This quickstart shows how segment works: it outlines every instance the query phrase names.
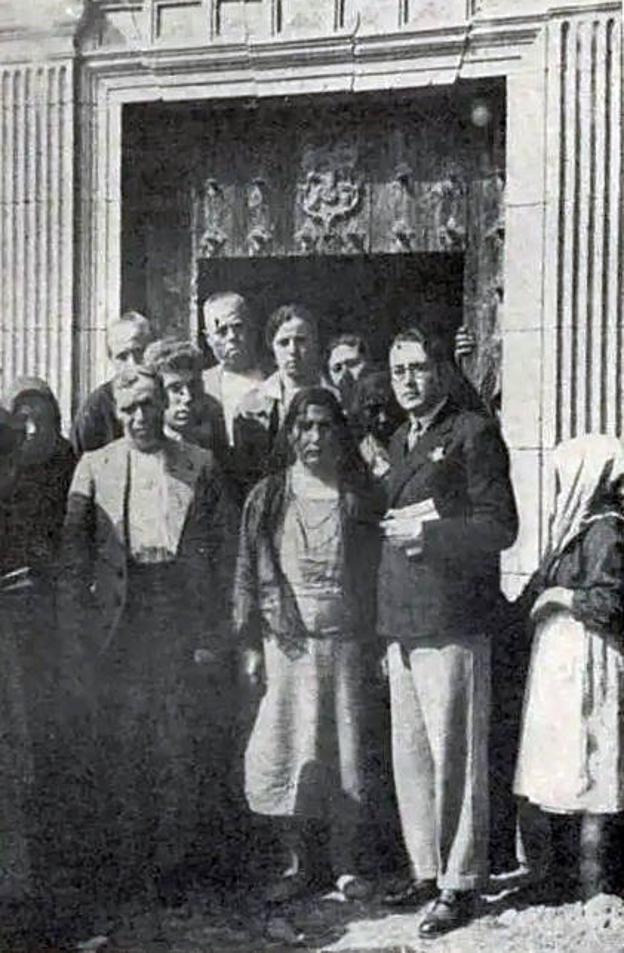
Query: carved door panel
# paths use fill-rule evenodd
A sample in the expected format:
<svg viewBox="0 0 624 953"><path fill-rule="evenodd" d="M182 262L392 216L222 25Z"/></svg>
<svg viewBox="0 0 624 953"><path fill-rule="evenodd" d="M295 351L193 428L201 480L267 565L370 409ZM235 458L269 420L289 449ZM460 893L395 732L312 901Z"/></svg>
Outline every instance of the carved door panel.
<svg viewBox="0 0 624 953"><path fill-rule="evenodd" d="M378 160L372 219L372 248L373 252L407 253L463 251L466 228L466 185L470 175L470 151L461 148L457 135L452 145L448 142L447 125L432 120L423 124L422 116L406 115L385 117L379 139Z"/></svg>
<svg viewBox="0 0 624 953"><path fill-rule="evenodd" d="M478 345L473 356L466 361L465 369L486 400L493 405L500 403L502 345L500 325L504 291L503 273L504 229L504 182L499 172L485 178L475 179L470 184L464 286L464 320L473 329Z"/></svg>
<svg viewBox="0 0 624 953"><path fill-rule="evenodd" d="M294 201L294 253L304 255L361 255L369 252L371 241L371 186L366 153L368 144L365 130L344 122L331 121L319 124L315 131L308 129L299 144Z"/></svg>
<svg viewBox="0 0 624 953"><path fill-rule="evenodd" d="M471 123L468 95L456 87L447 95L424 93L389 102L365 98L309 100L302 103L197 105L183 109L165 105L137 118L124 176L132 194L125 231L129 261L145 260L146 286L141 292L140 268L127 267L124 300L127 306L146 306L164 333L186 327L194 337L200 326L200 302L227 275L234 289L254 286L259 312L265 311L265 302L310 297L313 283L328 286L318 302L328 332L354 323L381 340L401 317L437 322L446 330L463 319L475 329L479 347L467 370L489 395L496 390L500 353L498 326L501 289L503 183L500 174L502 107L492 110L492 128L483 131ZM457 261L463 269L463 316L456 306ZM390 286L397 281L407 285L395 294Z"/></svg>

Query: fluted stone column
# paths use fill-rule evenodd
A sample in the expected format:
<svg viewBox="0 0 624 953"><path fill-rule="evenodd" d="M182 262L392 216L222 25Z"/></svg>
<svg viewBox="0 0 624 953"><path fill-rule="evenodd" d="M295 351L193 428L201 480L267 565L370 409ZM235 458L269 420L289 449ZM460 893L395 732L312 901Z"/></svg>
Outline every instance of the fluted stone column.
<svg viewBox="0 0 624 953"><path fill-rule="evenodd" d="M74 39L82 14L82 3L54 2L47 0L37 4L36 14L29 5L9 2L0 7L0 363L3 391L17 375L32 374L46 378L59 398L64 419L67 423L71 409L73 372L74 262L75 116L74 93Z"/></svg>
<svg viewBox="0 0 624 953"><path fill-rule="evenodd" d="M622 435L623 394L622 261L622 16L620 4L578 4L578 11L551 9L543 33L508 82L508 141L505 300L503 323L503 423L512 454L513 473L522 519L520 541L504 561L507 572L519 586L536 564L547 538L547 519L554 495L549 464L552 448L562 439L592 431Z"/></svg>

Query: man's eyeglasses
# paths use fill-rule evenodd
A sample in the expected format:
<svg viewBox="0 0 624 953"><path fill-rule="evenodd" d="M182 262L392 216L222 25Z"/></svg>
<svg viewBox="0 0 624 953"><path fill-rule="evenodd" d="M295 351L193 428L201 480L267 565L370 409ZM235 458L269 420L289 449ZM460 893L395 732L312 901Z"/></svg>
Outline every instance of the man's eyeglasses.
<svg viewBox="0 0 624 953"><path fill-rule="evenodd" d="M421 379L431 374L433 369L431 364L411 364L407 365L397 364L391 368L391 375L393 379L401 381L406 379L417 378Z"/></svg>

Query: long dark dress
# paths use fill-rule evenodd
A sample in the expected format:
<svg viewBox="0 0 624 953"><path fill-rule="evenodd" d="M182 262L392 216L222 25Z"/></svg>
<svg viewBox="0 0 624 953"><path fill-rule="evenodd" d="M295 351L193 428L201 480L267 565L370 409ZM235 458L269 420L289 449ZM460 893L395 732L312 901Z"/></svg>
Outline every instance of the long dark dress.
<svg viewBox="0 0 624 953"><path fill-rule="evenodd" d="M56 563L68 491L76 461L69 443L59 435L53 455L44 463L21 466L16 484L11 494L0 506L3 542L0 552L0 573L6 573L26 567L30 569L29 588L3 596L3 618L17 656L10 677L17 678L18 669L24 698L20 706L26 722L34 763L34 782L29 786L24 823L27 828L35 885L48 887L56 876L61 876L62 857L60 819L66 794L63 765L64 745L59 721L63 702L60 691L59 646L55 600Z"/></svg>
<svg viewBox="0 0 624 953"><path fill-rule="evenodd" d="M0 606L0 668L3 674L0 683L0 922L2 918L1 907L4 900L23 899L32 889L30 849L28 834L27 808L33 782L33 763L26 714L21 665L14 631L10 617Z"/></svg>

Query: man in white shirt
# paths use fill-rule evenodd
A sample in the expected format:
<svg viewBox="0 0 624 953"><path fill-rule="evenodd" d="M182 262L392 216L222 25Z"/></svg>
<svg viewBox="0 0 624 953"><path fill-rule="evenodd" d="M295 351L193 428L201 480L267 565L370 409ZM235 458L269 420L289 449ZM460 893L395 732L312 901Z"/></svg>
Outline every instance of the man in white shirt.
<svg viewBox="0 0 624 953"><path fill-rule="evenodd" d="M233 292L225 292L212 295L203 304L204 332L208 343L218 363L202 374L205 393L216 399L222 408L229 447L234 445L234 432L233 423L241 400L266 377L258 365L256 349L256 334L251 313L247 302L240 294Z"/></svg>
<svg viewBox="0 0 624 953"><path fill-rule="evenodd" d="M85 798L89 799L89 778L99 779L90 797L96 809L87 827L98 835L92 863L99 868L93 883L113 903L151 881L164 891L176 886L201 847L213 854L209 812L202 808L203 838L197 828L202 793L208 792L215 831L224 823L217 819L227 801L225 773L230 745L233 662L227 628L237 517L212 454L198 446L165 437L163 430L164 398L161 380L145 366L124 371L113 380L113 393L124 436L80 459L69 494L59 571L59 615L67 651L66 667L93 709L95 745L85 768ZM97 856L104 843L107 857Z"/></svg>

